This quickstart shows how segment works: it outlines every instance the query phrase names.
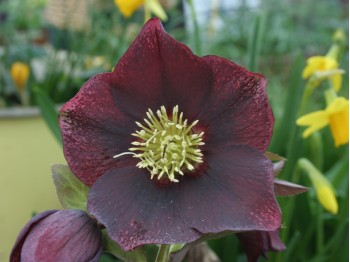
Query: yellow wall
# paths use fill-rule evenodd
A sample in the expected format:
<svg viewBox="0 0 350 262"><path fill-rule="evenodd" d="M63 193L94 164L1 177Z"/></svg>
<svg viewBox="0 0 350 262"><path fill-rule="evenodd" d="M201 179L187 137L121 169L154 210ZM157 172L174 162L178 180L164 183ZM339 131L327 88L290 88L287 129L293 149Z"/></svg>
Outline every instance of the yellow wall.
<svg viewBox="0 0 350 262"><path fill-rule="evenodd" d="M63 156L62 148L50 132L44 121L40 118L35 118L0 119L0 261L8 262L8 257L18 233L30 218L33 212L38 213L50 209L62 209L56 196L55 188L51 178L50 168L53 163L66 163Z"/></svg>

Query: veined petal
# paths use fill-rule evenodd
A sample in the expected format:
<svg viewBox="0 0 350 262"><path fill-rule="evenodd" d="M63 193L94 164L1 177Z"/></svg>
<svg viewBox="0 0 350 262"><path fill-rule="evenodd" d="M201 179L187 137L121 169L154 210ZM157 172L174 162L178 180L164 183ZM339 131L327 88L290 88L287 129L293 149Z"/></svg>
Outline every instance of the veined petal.
<svg viewBox="0 0 350 262"><path fill-rule="evenodd" d="M131 162L134 163L131 158L120 158L114 159L112 156L128 151L132 138L130 135L134 130L134 121L121 112L112 98L113 86L114 77L112 73L105 73L93 77L86 82L77 95L64 105L60 112L59 123L62 133L65 157L73 173L83 182L89 186L107 170L126 165Z"/></svg>
<svg viewBox="0 0 350 262"><path fill-rule="evenodd" d="M141 245L151 243L168 244L193 242L203 234L230 231L274 230L280 227L280 211L275 199L273 191L273 181L274 177L272 163L260 151L244 146L225 147L215 154L208 157L208 167L199 174L185 174L178 183L163 185L149 179L149 175L141 169L127 167L108 172L97 181L91 188L88 199L88 210L101 223L105 225L112 239L119 243L124 250L129 250Z"/></svg>
<svg viewBox="0 0 350 262"><path fill-rule="evenodd" d="M266 85L267 81L262 75L250 72L232 62L222 58L214 56L206 56L204 58L213 71L215 79L213 92L209 98L207 104L202 110L198 117L200 124L207 127L207 139L206 143L211 146L234 145L248 145L257 148L263 152L266 152L270 142L274 120L273 114L266 94Z"/></svg>
<svg viewBox="0 0 350 262"><path fill-rule="evenodd" d="M303 116L296 120L297 125L304 126L308 126L308 127L303 133L303 137L306 138L314 132L317 131L322 128L329 124L329 113L325 110L320 110L322 111L317 111Z"/></svg>
<svg viewBox="0 0 350 262"><path fill-rule="evenodd" d="M189 48L183 44L175 40L165 32L159 19L150 19L144 26L138 36L117 64L113 73L116 77L116 81L113 94L115 102L121 110L136 120L141 121L148 109L157 110L164 105L167 109L171 109L177 105L190 121L196 120L195 117L206 103L212 88L213 77L210 68L202 58L195 56Z"/></svg>

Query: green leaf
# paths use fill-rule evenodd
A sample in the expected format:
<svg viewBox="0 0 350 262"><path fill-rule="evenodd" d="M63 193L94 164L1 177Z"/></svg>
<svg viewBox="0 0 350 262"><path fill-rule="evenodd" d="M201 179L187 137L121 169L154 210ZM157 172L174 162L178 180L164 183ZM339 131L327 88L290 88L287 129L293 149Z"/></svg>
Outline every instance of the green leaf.
<svg viewBox="0 0 350 262"><path fill-rule="evenodd" d="M256 16L254 24L253 31L249 39L248 48L248 67L250 71L256 71L256 67L257 63L260 53L261 47L263 42L263 38L265 30L266 18L267 14L265 11L261 11L261 13Z"/></svg>
<svg viewBox="0 0 350 262"><path fill-rule="evenodd" d="M81 182L71 171L67 165L59 164L55 164L51 168L53 180L55 185L58 197L61 204L65 209L77 209L81 210L86 211L87 201L87 197L89 189L86 185Z"/></svg>
<svg viewBox="0 0 350 262"><path fill-rule="evenodd" d="M61 145L62 141L60 129L58 125L58 112L57 112L54 104L52 101L44 91L39 88L39 87L35 86L33 89L33 93L35 97L37 103L41 111L41 113L45 121L52 132L54 136Z"/></svg>
<svg viewBox="0 0 350 262"><path fill-rule="evenodd" d="M292 146L299 151L298 143L294 144L296 140L293 139L296 135L299 139L299 134L297 133L296 126L295 122L297 118L297 114L304 87L301 76L304 64L304 59L302 55L298 53L295 60L295 62L291 76L289 79L289 84L286 91L286 97L285 106L283 110L283 114L275 126L273 135L269 151L277 153L281 155L287 156L288 161L288 165L294 167L296 161L299 157L298 156L294 157L295 154L289 153L293 158L289 158L286 151L287 147L290 152ZM289 142L291 145L286 146Z"/></svg>
<svg viewBox="0 0 350 262"><path fill-rule="evenodd" d="M114 241L110 238L105 228L103 231L102 229L103 242L104 250L109 253L122 260L126 262L136 262L134 261L141 262L147 262L146 252L145 251L144 247L136 248L135 250L131 251L126 251L122 250L120 246Z"/></svg>

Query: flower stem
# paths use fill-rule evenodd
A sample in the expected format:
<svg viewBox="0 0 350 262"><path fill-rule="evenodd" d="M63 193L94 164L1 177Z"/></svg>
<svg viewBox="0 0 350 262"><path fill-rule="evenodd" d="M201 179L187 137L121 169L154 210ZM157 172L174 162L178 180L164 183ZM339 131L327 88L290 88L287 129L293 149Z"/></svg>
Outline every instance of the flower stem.
<svg viewBox="0 0 350 262"><path fill-rule="evenodd" d="M157 256L155 262L170 262L170 256L169 258L170 252L169 253L171 246L172 245L160 245Z"/></svg>
<svg viewBox="0 0 350 262"><path fill-rule="evenodd" d="M324 231L323 214L323 210L320 204L319 206L318 204L317 209L317 249L319 254L323 252L324 250Z"/></svg>
<svg viewBox="0 0 350 262"><path fill-rule="evenodd" d="M299 107L298 116L299 117L304 114L306 107L308 103L309 98L316 86L315 82L312 79L310 82L310 79L307 83L303 93L302 99Z"/></svg>

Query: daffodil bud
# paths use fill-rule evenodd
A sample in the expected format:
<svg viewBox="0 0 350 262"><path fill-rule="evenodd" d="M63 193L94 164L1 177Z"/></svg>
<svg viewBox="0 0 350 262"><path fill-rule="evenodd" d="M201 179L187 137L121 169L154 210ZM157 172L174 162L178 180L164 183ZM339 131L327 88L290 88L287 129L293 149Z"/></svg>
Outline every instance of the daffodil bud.
<svg viewBox="0 0 350 262"><path fill-rule="evenodd" d="M341 29L337 29L333 35L332 39L334 43L335 43L342 46L345 45L346 41L346 36L343 30Z"/></svg>
<svg viewBox="0 0 350 262"><path fill-rule="evenodd" d="M13 82L15 86L21 94L24 91L29 77L30 71L29 67L27 64L20 62L15 62L11 67L11 77Z"/></svg>
<svg viewBox="0 0 350 262"><path fill-rule="evenodd" d="M299 167L308 174L311 181L316 191L317 198L321 205L329 212L333 214L337 214L338 210L338 204L335 196L335 192L332 186L328 180L321 173L310 161L304 158L300 158L298 162Z"/></svg>
<svg viewBox="0 0 350 262"><path fill-rule="evenodd" d="M25 262L48 261L98 261L102 251L102 235L96 223L84 212L80 210L51 210L42 213L36 216L23 228L18 237L10 257L10 262Z"/></svg>

